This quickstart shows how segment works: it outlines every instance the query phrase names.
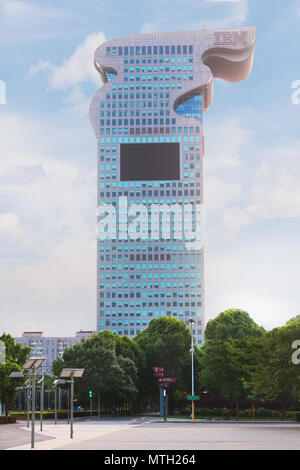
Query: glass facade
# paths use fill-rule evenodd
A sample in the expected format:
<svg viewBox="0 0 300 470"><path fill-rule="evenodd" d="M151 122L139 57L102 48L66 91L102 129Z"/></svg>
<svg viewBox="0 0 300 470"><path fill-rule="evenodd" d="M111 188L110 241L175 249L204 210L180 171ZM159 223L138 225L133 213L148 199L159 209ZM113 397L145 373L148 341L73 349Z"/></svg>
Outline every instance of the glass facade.
<svg viewBox="0 0 300 470"><path fill-rule="evenodd" d="M112 207L118 218L116 226L116 237L106 236L106 228L98 224L97 297L97 331L109 330L117 334L133 337L146 327L152 319L162 316L173 316L187 323L189 319L194 318L194 334L196 343L201 346L204 320L203 289L203 248L187 247L186 238L152 237L155 224L149 215L154 204L172 207L193 206L190 221L191 225L195 224L195 214L203 202L203 137L202 118L203 110L208 107L207 69L201 61L203 52L210 40L212 48L218 36L209 36L210 32L205 32L157 33L121 38L104 43L95 52L95 64L102 78L103 85L93 98L90 111L91 121L98 140L98 209ZM179 177L175 179L143 179L127 181L121 178L120 159L122 144L163 144L174 143L179 144ZM131 208L142 205L140 221L144 221L143 228L133 228L134 237L129 222ZM120 229L120 224L127 224L127 230Z"/></svg>

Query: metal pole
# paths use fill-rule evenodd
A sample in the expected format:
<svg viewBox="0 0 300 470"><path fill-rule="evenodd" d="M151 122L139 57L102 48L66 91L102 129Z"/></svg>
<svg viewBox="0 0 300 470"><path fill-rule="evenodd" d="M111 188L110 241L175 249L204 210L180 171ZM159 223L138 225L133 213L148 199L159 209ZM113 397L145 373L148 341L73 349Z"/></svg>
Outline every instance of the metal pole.
<svg viewBox="0 0 300 470"><path fill-rule="evenodd" d="M71 377L71 392L70 409L70 438L73 439L73 415L74 397L74 379L75 378Z"/></svg>
<svg viewBox="0 0 300 470"><path fill-rule="evenodd" d="M192 363L192 396L194 396L194 355L193 338L193 333L192 329L193 325L193 321L190 322L191 328L191 345ZM194 423L194 400L192 400L192 423Z"/></svg>
<svg viewBox="0 0 300 470"><path fill-rule="evenodd" d="M100 398L100 390L98 393L98 417L102 416L101 415L101 411Z"/></svg>
<svg viewBox="0 0 300 470"><path fill-rule="evenodd" d="M43 421L44 403L44 380L42 380L41 390L40 393L41 393L40 398L40 431L43 431Z"/></svg>
<svg viewBox="0 0 300 470"><path fill-rule="evenodd" d="M194 397L194 353L193 340L192 325L191 323L191 327L192 343L191 347L192 357L192 394Z"/></svg>
<svg viewBox="0 0 300 470"><path fill-rule="evenodd" d="M69 424L70 418L70 391L68 386L67 393L67 424Z"/></svg>
<svg viewBox="0 0 300 470"><path fill-rule="evenodd" d="M164 416L164 389L162 388L158 389L160 390L160 416Z"/></svg>
<svg viewBox="0 0 300 470"><path fill-rule="evenodd" d="M55 396L55 426L57 423L57 390L56 386L54 390Z"/></svg>
<svg viewBox="0 0 300 470"><path fill-rule="evenodd" d="M34 448L35 428L35 410L36 390L36 369L34 368L32 368L32 413L32 420L31 439L31 448Z"/></svg>
<svg viewBox="0 0 300 470"><path fill-rule="evenodd" d="M61 402L61 391L62 391L60 387L58 387L58 409L60 410L62 409Z"/></svg>
<svg viewBox="0 0 300 470"><path fill-rule="evenodd" d="M167 391L168 390L164 389L164 422L168 421L167 420L167 403L166 401Z"/></svg>
<svg viewBox="0 0 300 470"><path fill-rule="evenodd" d="M26 404L27 420L27 428L29 428L30 427L29 422L29 405L30 407L29 402L29 387L27 387L26 390Z"/></svg>

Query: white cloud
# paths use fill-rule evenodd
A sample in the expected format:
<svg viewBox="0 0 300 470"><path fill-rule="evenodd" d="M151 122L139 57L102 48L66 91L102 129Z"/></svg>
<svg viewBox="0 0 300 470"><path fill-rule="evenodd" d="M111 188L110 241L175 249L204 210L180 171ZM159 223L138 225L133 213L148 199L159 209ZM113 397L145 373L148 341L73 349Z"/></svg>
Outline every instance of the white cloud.
<svg viewBox="0 0 300 470"><path fill-rule="evenodd" d="M3 213L5 214L0 214L0 240L2 237L11 236L15 236L15 235L20 233L20 229L19 220L17 216L15 214L11 213Z"/></svg>
<svg viewBox="0 0 300 470"><path fill-rule="evenodd" d="M201 19L201 24L197 23L198 27L202 27L204 23L208 28L223 28L228 27L241 26L246 20L248 16L249 11L248 0L206 0L205 3L211 3L211 8L215 8L214 9L211 15L207 18ZM222 13L222 16L219 16L218 13ZM195 22L194 27L197 26Z"/></svg>
<svg viewBox="0 0 300 470"><path fill-rule="evenodd" d="M148 22L143 24L140 33L142 34L151 33L156 31L157 22Z"/></svg>
<svg viewBox="0 0 300 470"><path fill-rule="evenodd" d="M0 116L1 165L0 170L0 279L1 287L0 296L1 330L10 332L16 335L21 334L24 328L48 328L48 334L72 334L80 328L95 328L96 314L95 310L96 260L95 202L96 198L96 156L94 150L92 155L94 164L89 163L89 148L84 139L84 127L81 135L76 127L69 128L62 118L53 124L49 119L38 119L16 114L12 115L3 112ZM90 136L90 149L95 149L95 141L91 131ZM58 131L63 125L63 132Z"/></svg>
<svg viewBox="0 0 300 470"><path fill-rule="evenodd" d="M264 128L263 118L253 115L252 122L256 122L257 126L255 131L245 124L250 120L238 120L232 119L228 116L225 122L214 122L211 128L207 120L206 131L205 188L205 196L207 220L206 227L208 244L218 243L222 240L232 240L243 228L263 221L284 218L300 218L300 198L299 181L300 177L299 150L300 143L297 139L293 141L279 138L274 144L267 144L259 140L260 129Z"/></svg>
<svg viewBox="0 0 300 470"><path fill-rule="evenodd" d="M239 120L228 116L219 122L214 118L210 125L210 117L206 121L205 190L206 222L205 280L206 292L207 320L227 308L235 307L248 310L257 322L269 328L281 325L291 317L300 312L298 280L300 276L300 258L297 233L300 234L300 169L299 152L300 140L286 138L278 133L275 120L271 123L273 127L271 144L266 142L265 134L268 124L266 117L247 109L246 113L238 112Z"/></svg>
<svg viewBox="0 0 300 470"><path fill-rule="evenodd" d="M33 78L37 73L44 72L49 72L48 82L50 90L68 90L68 94L63 102L67 105L71 107L73 111L81 113L87 113L88 107L88 100L85 96L81 86L84 82L91 82L100 86L100 78L94 66L94 53L97 47L101 45L105 40L105 36L102 32L89 34L83 42L78 45L74 53L69 57L63 60L61 65L55 65L47 60L41 60L35 65L30 68L27 78Z"/></svg>
<svg viewBox="0 0 300 470"><path fill-rule="evenodd" d="M249 312L256 322L269 329L282 325L293 316L300 313L298 280L300 275L300 255L297 241L288 235L284 236L287 243L282 243L281 234L276 234L273 227L263 236L255 237L251 240L246 242L238 240L233 247L214 250L210 249L206 250L205 264L206 306L206 322L222 311L229 308L240 308Z"/></svg>

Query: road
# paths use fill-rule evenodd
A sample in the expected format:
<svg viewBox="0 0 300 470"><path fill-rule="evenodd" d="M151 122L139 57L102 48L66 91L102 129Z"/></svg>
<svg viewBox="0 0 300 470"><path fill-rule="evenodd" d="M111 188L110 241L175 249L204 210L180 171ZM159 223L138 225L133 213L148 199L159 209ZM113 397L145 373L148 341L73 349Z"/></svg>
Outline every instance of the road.
<svg viewBox="0 0 300 470"><path fill-rule="evenodd" d="M103 419L83 420L75 422L74 427L75 432L73 442L69 438L69 427L65 421L55 425L51 422L44 425L43 437L49 440L36 441L36 448L42 450L139 450L261 450L300 450L300 424L296 423L248 422L199 422L195 423L173 420L164 423L160 418L146 418ZM17 450L29 449L30 433L16 426L14 431L22 433L22 442L16 445L16 435L11 443L7 438L3 448ZM28 434L27 440L28 444L24 444L24 432ZM40 439L40 432L36 434Z"/></svg>

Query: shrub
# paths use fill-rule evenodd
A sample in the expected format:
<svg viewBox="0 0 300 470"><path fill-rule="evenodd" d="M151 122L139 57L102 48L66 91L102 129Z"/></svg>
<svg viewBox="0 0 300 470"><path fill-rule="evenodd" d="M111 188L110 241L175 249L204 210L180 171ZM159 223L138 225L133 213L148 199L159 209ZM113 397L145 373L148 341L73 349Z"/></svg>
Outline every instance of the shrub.
<svg viewBox="0 0 300 470"><path fill-rule="evenodd" d="M16 423L16 417L12 416L0 416L0 425L3 424L9 424Z"/></svg>

